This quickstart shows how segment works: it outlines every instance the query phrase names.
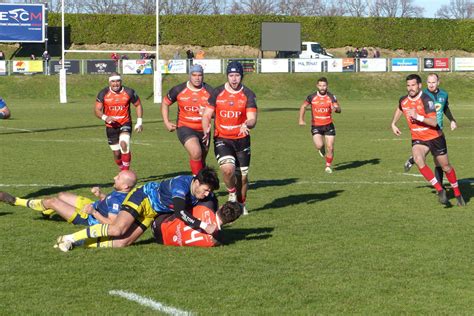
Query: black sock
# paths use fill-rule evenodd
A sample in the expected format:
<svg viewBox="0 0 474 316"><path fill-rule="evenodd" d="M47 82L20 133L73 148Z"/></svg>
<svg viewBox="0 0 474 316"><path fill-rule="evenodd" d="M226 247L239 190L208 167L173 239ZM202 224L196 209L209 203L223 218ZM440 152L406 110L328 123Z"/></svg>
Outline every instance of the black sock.
<svg viewBox="0 0 474 316"><path fill-rule="evenodd" d="M435 169L435 176L438 182L442 185L443 183L443 172L442 167L436 166Z"/></svg>

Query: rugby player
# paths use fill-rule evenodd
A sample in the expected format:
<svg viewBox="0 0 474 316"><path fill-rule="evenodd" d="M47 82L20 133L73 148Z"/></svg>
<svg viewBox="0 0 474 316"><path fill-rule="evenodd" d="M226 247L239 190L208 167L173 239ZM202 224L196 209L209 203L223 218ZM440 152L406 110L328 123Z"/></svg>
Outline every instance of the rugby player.
<svg viewBox="0 0 474 316"><path fill-rule="evenodd" d="M107 195L103 194L99 187L92 187L91 192L100 199L95 201L85 197L66 192L61 192L55 197L43 199L24 199L10 195L9 193L0 191L0 201L16 206L23 206L41 212L45 215L50 215L55 212L68 222L77 225L82 225L89 226L97 224L109 224L115 219L126 196L136 184L137 178L134 172L130 171L121 171L118 175L114 177L114 191Z"/></svg>
<svg viewBox="0 0 474 316"><path fill-rule="evenodd" d="M120 75L114 72L109 78L109 86L100 91L96 98L95 111L96 117L103 120L106 126L106 132L108 139L108 143L113 153L115 162L121 170L129 170L131 161L130 140L132 129L132 122L130 110L130 103L135 106L137 117L137 121L134 130L140 133L143 129L142 123L143 109L140 99L134 90L128 87L122 86L122 79Z"/></svg>
<svg viewBox="0 0 474 316"><path fill-rule="evenodd" d="M328 83L327 78L323 77L317 80L316 87L318 91L308 96L301 106L299 113L299 125L302 126L306 125L304 118L305 110L310 107L312 120L311 132L314 144L319 153L326 161L325 168L325 172L329 173L333 173L331 166L334 156L334 145L336 132L332 117L332 112L341 113L341 108L335 96L328 91Z"/></svg>
<svg viewBox="0 0 474 316"><path fill-rule="evenodd" d="M453 116L449 106L448 93L444 90L439 88L439 82L440 84L439 76L435 73L430 73L427 78L427 87L422 91L426 94L431 97L435 104L437 123L441 130L443 127L443 115L447 115L446 116L450 122L450 126L451 130L457 129L457 123ZM443 171L441 167L434 158L435 166L435 176L438 181L442 186L443 183ZM405 172L409 171L415 162L411 155L408 160L405 162L404 167Z"/></svg>
<svg viewBox="0 0 474 316"><path fill-rule="evenodd" d="M217 225L218 229L214 234L208 234L199 229L194 229L186 224L174 215L166 214L159 215L152 224L152 232L157 243L170 246L183 246L206 247L212 247L222 245L221 227L228 223L234 222L242 213L242 205L237 202L227 202L217 210L217 199L214 198L207 201L198 203L192 210L192 215L201 220L211 224Z"/></svg>
<svg viewBox="0 0 474 316"><path fill-rule="evenodd" d="M212 93L212 87L203 82L203 70L202 65L196 65L191 66L189 80L172 88L164 99L161 108L163 120L166 127L169 132L177 131L178 138L188 153L191 171L195 176L205 165L205 161L209 148L209 144L203 140L204 135L202 128L202 115L209 98ZM175 102L177 102L178 108L178 116L176 124L169 121L169 107Z"/></svg>
<svg viewBox="0 0 474 316"><path fill-rule="evenodd" d="M257 120L257 110L256 97L253 91L242 84L243 74L243 67L238 61L231 61L227 67L227 82L215 89L203 114L202 123L204 134L204 139L208 142L210 135L210 124L213 114L215 118L214 123L214 149L215 155L223 175L225 185L229 194L229 201L237 201L243 204L244 210L244 215L249 214L245 205L248 187L248 176L251 153L250 130L256 126Z"/></svg>
<svg viewBox="0 0 474 316"><path fill-rule="evenodd" d="M199 202L213 196L212 192L219 188L219 180L215 171L209 167L205 167L195 176L180 176L161 182L149 182L142 186L132 190L125 199L115 220L110 224L97 224L75 233L58 237L55 247L64 252L71 250L74 246L83 241L87 247L124 247L134 242L151 224L157 215L164 213L173 213L186 224L195 229L201 229L209 234L214 234L218 225L199 220L190 213L191 208Z"/></svg>
<svg viewBox="0 0 474 316"><path fill-rule="evenodd" d="M434 186L438 193L439 202L448 206L449 202L445 190L437 180L432 171L426 164L426 155L430 152L446 174L446 176L452 187L457 201L457 206L464 206L465 202L459 189L456 174L454 168L450 165L447 153L447 147L444 135L438 125L435 104L431 97L426 94L422 91L422 82L420 77L416 74L412 74L406 77L406 81L408 94L400 98L399 105L395 111L391 125L393 133L398 136L402 134L396 124L403 114L406 117L411 134L412 140L412 153L415 162L424 178Z"/></svg>
<svg viewBox="0 0 474 316"><path fill-rule="evenodd" d="M6 119L10 118L11 114L9 109L6 104L6 103L3 98L0 97L0 119Z"/></svg>

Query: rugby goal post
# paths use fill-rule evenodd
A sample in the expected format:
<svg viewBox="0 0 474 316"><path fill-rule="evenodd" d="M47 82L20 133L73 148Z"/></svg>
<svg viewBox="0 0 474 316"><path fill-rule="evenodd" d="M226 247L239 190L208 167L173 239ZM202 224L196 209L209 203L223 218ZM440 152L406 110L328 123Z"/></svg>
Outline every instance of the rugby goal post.
<svg viewBox="0 0 474 316"><path fill-rule="evenodd" d="M65 53L69 52L92 53L155 53L155 58L153 76L154 76L153 81L154 103L162 103L162 81L161 66L159 56L159 0L155 0L156 6L156 51L144 51L122 50L116 50L112 51L106 50L65 50L64 9L64 0L61 0L61 28L62 36L61 40L62 50L61 57L62 65L59 73L60 103L67 103L67 78L65 66Z"/></svg>

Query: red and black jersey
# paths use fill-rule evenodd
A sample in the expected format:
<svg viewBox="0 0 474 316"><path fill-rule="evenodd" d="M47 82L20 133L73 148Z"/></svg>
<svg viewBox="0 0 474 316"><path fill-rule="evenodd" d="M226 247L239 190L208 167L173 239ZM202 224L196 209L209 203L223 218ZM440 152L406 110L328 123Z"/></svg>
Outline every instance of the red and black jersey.
<svg viewBox="0 0 474 316"><path fill-rule="evenodd" d="M339 106L336 98L333 94L328 91L326 94L322 95L316 92L308 96L305 101L305 105L311 105L312 123L313 126L320 126L327 125L333 122L332 117L332 106Z"/></svg>
<svg viewBox="0 0 474 316"><path fill-rule="evenodd" d="M413 140L421 140L426 141L434 139L442 135L442 131L440 130L439 126L433 127L417 120L413 120L408 116L407 111L414 108L417 114L426 117L432 118L436 118L436 110L435 105L433 101L426 93L421 93L413 99L407 95L400 98L399 104L399 108L404 114L407 120L408 124L411 134Z"/></svg>
<svg viewBox="0 0 474 316"><path fill-rule="evenodd" d="M211 95L213 90L211 86L205 83L204 82L200 89L195 89L189 82L185 82L170 89L165 99L170 105L176 101L178 105L178 114L177 125L178 127L185 126L197 131L202 131L202 115L204 110L208 103L208 100Z"/></svg>
<svg viewBox="0 0 474 316"><path fill-rule="evenodd" d="M209 100L209 107L213 108L215 112L214 133L215 137L234 139L246 137L246 135L239 135L241 126L247 119L247 113L257 111L256 97L253 91L243 85L239 91L234 91L227 87L227 83L215 89L213 94Z"/></svg>
<svg viewBox="0 0 474 316"><path fill-rule="evenodd" d="M183 246L206 247L211 247L220 245L220 242L216 239L217 235L210 235L199 229L194 229L181 220L174 215L168 216L163 213L163 219L157 218L152 226L154 236L158 243L171 246ZM192 215L204 222L218 226L216 215L217 207L217 199L210 199L209 201L201 202L192 208Z"/></svg>
<svg viewBox="0 0 474 316"><path fill-rule="evenodd" d="M115 121L121 125L131 122L130 108L130 104L134 104L134 106L139 106L141 103L140 99L134 90L130 88L123 86L121 90L117 93L113 91L108 87L105 88L98 93L96 100L96 106L101 105L103 108L103 113L108 116L113 117ZM106 123L106 126L111 127L113 126Z"/></svg>

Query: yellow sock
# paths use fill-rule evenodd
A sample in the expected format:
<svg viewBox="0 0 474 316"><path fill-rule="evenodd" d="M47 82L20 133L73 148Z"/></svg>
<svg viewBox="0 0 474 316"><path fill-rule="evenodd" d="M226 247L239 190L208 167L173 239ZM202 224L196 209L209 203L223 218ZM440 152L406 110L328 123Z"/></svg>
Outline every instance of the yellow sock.
<svg viewBox="0 0 474 316"><path fill-rule="evenodd" d="M29 199L31 200L27 200L26 206L34 210L42 212L46 210L45 209L44 207L41 199Z"/></svg>
<svg viewBox="0 0 474 316"><path fill-rule="evenodd" d="M99 238L89 238L85 240L84 245L85 248L112 248L113 246L113 240L110 238L112 237L103 237Z"/></svg>
<svg viewBox="0 0 474 316"><path fill-rule="evenodd" d="M26 199L19 198L17 197L14 204L16 206L18 206L29 207L27 206L28 200Z"/></svg>
<svg viewBox="0 0 474 316"><path fill-rule="evenodd" d="M50 217L55 214L55 211L52 209L47 209L43 211L42 210L42 215L46 217Z"/></svg>
<svg viewBox="0 0 474 316"><path fill-rule="evenodd" d="M76 241L84 240L88 238L106 237L108 236L107 231L108 233L108 224L97 224L72 234L71 237Z"/></svg>

